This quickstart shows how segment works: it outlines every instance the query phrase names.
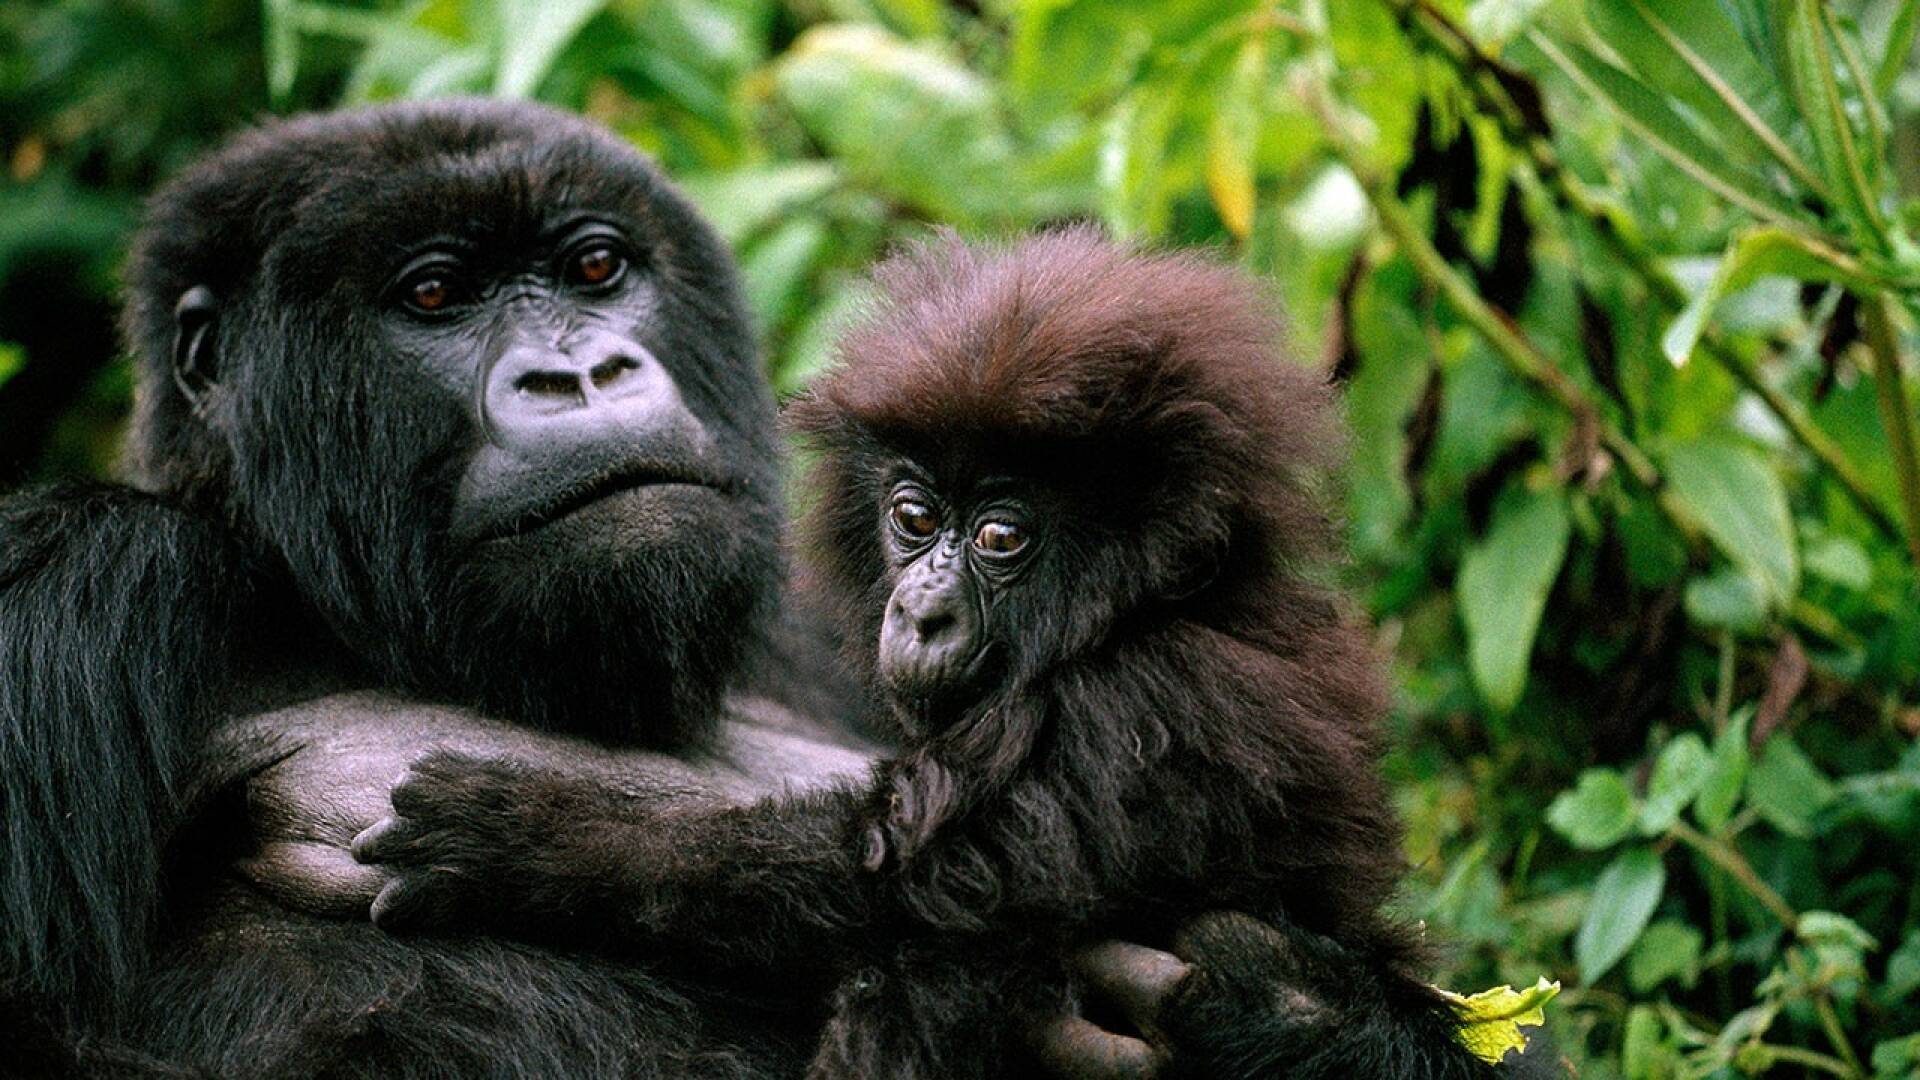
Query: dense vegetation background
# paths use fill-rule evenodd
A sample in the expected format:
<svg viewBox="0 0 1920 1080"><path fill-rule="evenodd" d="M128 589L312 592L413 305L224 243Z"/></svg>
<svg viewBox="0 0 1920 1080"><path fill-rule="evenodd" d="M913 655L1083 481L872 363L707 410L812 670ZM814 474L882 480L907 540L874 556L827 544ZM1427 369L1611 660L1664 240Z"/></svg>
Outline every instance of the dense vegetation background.
<svg viewBox="0 0 1920 1080"><path fill-rule="evenodd" d="M1399 665L1397 778L1419 874L1408 905L1454 945L1448 986L1565 981L1551 1021L1585 1077L1920 1077L1920 478L1915 462L1915 303L1920 286L1920 77L1908 65L1917 16L1911 0L771 0L418 0L403 5L292 0L8 0L0 19L0 483L107 471L130 389L111 326L114 277L142 194L222 134L263 114L414 94L531 95L591 114L663 160L738 250L776 385L798 387L827 358L834 329L859 302L858 272L895 239L941 223L982 234L1090 217L1125 235L1213 247L1272 280L1294 315L1299 355L1345 381L1356 437L1347 504L1359 587Z"/></svg>

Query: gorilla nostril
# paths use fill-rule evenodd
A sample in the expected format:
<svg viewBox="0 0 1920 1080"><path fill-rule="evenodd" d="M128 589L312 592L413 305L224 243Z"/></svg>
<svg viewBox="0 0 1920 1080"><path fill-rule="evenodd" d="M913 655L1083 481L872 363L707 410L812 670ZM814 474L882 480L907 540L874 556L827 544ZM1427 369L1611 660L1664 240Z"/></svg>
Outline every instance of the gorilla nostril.
<svg viewBox="0 0 1920 1080"><path fill-rule="evenodd" d="M956 620L952 614L945 610L937 610L923 613L916 617L914 624L917 637L923 641L932 641L954 626Z"/></svg>
<svg viewBox="0 0 1920 1080"><path fill-rule="evenodd" d="M552 371L528 371L517 377L513 383L514 388L522 394L538 397L558 397L579 398L583 394L579 377L573 373Z"/></svg>
<svg viewBox="0 0 1920 1080"><path fill-rule="evenodd" d="M613 357L592 368L588 374L595 388L604 389L630 372L638 369L639 363L637 359L623 355Z"/></svg>

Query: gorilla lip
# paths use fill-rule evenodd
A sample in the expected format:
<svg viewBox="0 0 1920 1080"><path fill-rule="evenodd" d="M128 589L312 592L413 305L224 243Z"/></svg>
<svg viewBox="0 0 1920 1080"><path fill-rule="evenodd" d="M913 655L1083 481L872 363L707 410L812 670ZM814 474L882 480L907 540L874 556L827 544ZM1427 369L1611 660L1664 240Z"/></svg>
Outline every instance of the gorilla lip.
<svg viewBox="0 0 1920 1080"><path fill-rule="evenodd" d="M565 518L612 497L643 488L673 486L706 488L724 495L729 485L691 470L657 466L642 466L613 472L565 488L560 494L506 520L483 536L482 540L499 539L531 532Z"/></svg>

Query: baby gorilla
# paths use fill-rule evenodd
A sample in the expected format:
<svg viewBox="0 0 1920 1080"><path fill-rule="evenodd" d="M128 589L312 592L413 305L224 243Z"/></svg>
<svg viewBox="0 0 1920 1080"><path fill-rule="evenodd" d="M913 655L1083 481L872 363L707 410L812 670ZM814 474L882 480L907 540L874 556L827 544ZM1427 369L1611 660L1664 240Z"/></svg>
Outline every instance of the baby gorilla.
<svg viewBox="0 0 1920 1080"><path fill-rule="evenodd" d="M1194 914L1236 908L1278 925L1301 964L1372 989L1354 1009L1394 1015L1393 1025L1336 1022L1325 999L1298 993L1296 1058L1239 1063L1231 1075L1410 1078L1492 1075L1452 1039L1456 1016L1413 977L1416 944L1380 910L1401 876L1400 834L1375 764L1383 697L1377 660L1326 575L1336 537L1312 490L1339 441L1328 391L1311 372L1281 360L1278 327L1256 285L1194 255L1142 253L1072 229L994 249L940 240L881 266L877 310L843 345L844 361L788 414L817 451L808 524L813 583L838 606L852 654L895 723L901 750L864 786L740 807L625 795L574 778L442 757L422 761L392 794L396 815L361 836L356 853L397 872L374 907L380 924L474 927L663 962L725 963L833 997L814 1077L1002 1077L1026 1068L1021 1037L1006 1017L1053 1015L1075 992L1061 961L1071 947L1104 937L1166 942Z"/></svg>

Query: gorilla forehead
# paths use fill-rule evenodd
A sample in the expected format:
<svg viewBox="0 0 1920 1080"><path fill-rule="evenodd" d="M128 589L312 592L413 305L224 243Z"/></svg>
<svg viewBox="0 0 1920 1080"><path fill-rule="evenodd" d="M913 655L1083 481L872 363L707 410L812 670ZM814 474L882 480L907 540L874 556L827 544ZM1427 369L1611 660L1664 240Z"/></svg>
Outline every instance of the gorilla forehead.
<svg viewBox="0 0 1920 1080"><path fill-rule="evenodd" d="M139 353L143 344L170 339L173 299L198 284L228 296L245 289L260 267L260 255L294 235L329 255L379 259L436 233L471 235L476 228L498 238L527 238L569 206L621 210L652 236L705 236L690 208L674 195L649 160L600 129L570 114L528 103L463 99L379 106L353 112L300 116L244 134L179 177L154 199L129 263L128 333ZM380 225L374 233L341 227L342 220ZM351 242L346 252L337 249L342 236Z"/></svg>

